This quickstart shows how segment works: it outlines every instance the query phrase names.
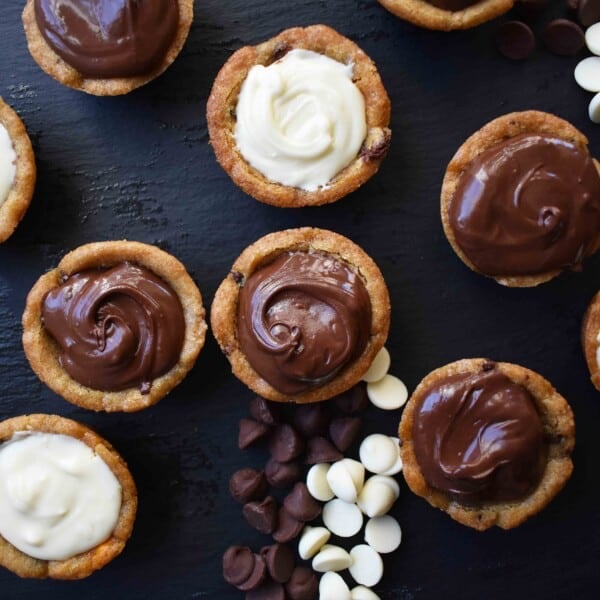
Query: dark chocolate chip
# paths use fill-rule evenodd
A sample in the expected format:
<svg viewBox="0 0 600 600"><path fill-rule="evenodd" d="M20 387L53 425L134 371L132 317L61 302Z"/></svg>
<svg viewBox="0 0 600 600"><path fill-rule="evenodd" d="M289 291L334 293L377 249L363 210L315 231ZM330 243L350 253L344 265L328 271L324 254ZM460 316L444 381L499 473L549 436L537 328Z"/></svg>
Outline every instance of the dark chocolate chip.
<svg viewBox="0 0 600 600"><path fill-rule="evenodd" d="M310 494L306 486L303 482L297 482L291 492L285 498L283 502L284 506L292 517L301 521L306 522L311 521L320 515L321 511L321 506Z"/></svg>
<svg viewBox="0 0 600 600"><path fill-rule="evenodd" d="M540 17L542 13L549 3L549 0L516 0L515 5L516 10L520 17L528 21L532 21Z"/></svg>
<svg viewBox="0 0 600 600"><path fill-rule="evenodd" d="M286 600L285 589L283 585L274 581L266 581L254 590L252 590L246 594L246 600Z"/></svg>
<svg viewBox="0 0 600 600"><path fill-rule="evenodd" d="M279 407L275 406L274 404L259 396L255 396L250 403L250 408L249 406L250 413L254 419L267 425L276 425L280 419L280 412Z"/></svg>
<svg viewBox="0 0 600 600"><path fill-rule="evenodd" d="M495 39L498 50L506 57L513 60L523 60L529 57L535 47L535 37L530 27L524 23L519 21L507 21L500 26L496 33Z"/></svg>
<svg viewBox="0 0 600 600"><path fill-rule="evenodd" d="M369 401L366 389L366 384L360 383L333 399L338 409L344 413L351 414L364 411L369 405Z"/></svg>
<svg viewBox="0 0 600 600"><path fill-rule="evenodd" d="M239 285L244 281L244 276L241 272L233 270L232 272L231 270L231 275L235 283Z"/></svg>
<svg viewBox="0 0 600 600"><path fill-rule="evenodd" d="M270 429L266 424L245 418L240 420L239 425L238 445L240 449L245 449L262 439L269 433Z"/></svg>
<svg viewBox="0 0 600 600"><path fill-rule="evenodd" d="M577 11L577 16L579 21L584 27L588 27L600 21L600 0L579 0Z"/></svg>
<svg viewBox="0 0 600 600"><path fill-rule="evenodd" d="M272 457L277 461L283 463L291 461L301 455L304 450L304 441L294 429L289 424L283 424L278 426L273 430L273 434L270 441L269 447Z"/></svg>
<svg viewBox="0 0 600 600"><path fill-rule="evenodd" d="M572 11L576 11L578 7L579 3L579 0L566 0L566 4L568 9Z"/></svg>
<svg viewBox="0 0 600 600"><path fill-rule="evenodd" d="M286 583L285 587L289 600L315 600L318 594L318 581L316 575L310 568L300 566L295 568L291 576L290 580Z"/></svg>
<svg viewBox="0 0 600 600"><path fill-rule="evenodd" d="M231 477L229 483L229 489L232 496L236 501L243 503L264 498L268 490L267 481L264 473L252 468L244 468L235 472Z"/></svg>
<svg viewBox="0 0 600 600"><path fill-rule="evenodd" d="M236 546L231 546L225 552L222 560L223 576L226 582L232 585L236 586L245 582L250 576L254 568L255 559L253 553L248 547Z"/></svg>
<svg viewBox="0 0 600 600"><path fill-rule="evenodd" d="M383 130L383 134L380 134L379 138L372 141L369 146L365 145L361 148L359 155L364 161L374 161L379 160L385 157L390 147L391 137L389 130Z"/></svg>
<svg viewBox="0 0 600 600"><path fill-rule="evenodd" d="M260 502L256 501L246 503L243 508L243 514L250 526L261 533L270 534L277 528L278 516L278 508L277 503L272 496L268 496Z"/></svg>
<svg viewBox="0 0 600 600"><path fill-rule="evenodd" d="M357 417L343 416L345 417L338 417L331 421L329 429L331 439L339 451L343 453L349 448L356 439L361 428L362 420Z"/></svg>
<svg viewBox="0 0 600 600"><path fill-rule="evenodd" d="M546 25L542 33L542 40L547 49L554 54L561 56L570 56L575 54L581 50L585 44L584 31L575 23L567 19L555 19Z"/></svg>
<svg viewBox="0 0 600 600"><path fill-rule="evenodd" d="M285 56L291 49L291 47L287 43L283 42L277 42L271 56L271 62L275 62L279 60Z"/></svg>
<svg viewBox="0 0 600 600"><path fill-rule="evenodd" d="M276 488L288 488L301 479L302 475L301 465L297 462L281 463L272 458L267 463L265 467L265 473L266 479L270 485Z"/></svg>
<svg viewBox="0 0 600 600"><path fill-rule="evenodd" d="M257 588L267 578L267 571L266 564L262 556L254 553L254 567L250 576L246 581L235 586L240 590L246 592Z"/></svg>
<svg viewBox="0 0 600 600"><path fill-rule="evenodd" d="M295 566L295 557L294 552L290 546L278 543L273 545L262 548L260 553L265 560L269 574L274 581L281 583L287 582L290 578Z"/></svg>
<svg viewBox="0 0 600 600"><path fill-rule="evenodd" d="M294 415L294 425L297 431L302 435L306 437L310 437L322 434L326 431L330 420L330 415L328 410L323 404L317 403L315 404L301 405L296 408Z"/></svg>
<svg viewBox="0 0 600 600"><path fill-rule="evenodd" d="M278 519L278 527L273 533L273 537L277 542L284 543L289 542L298 537L304 527L304 523L293 517L283 505L279 510Z"/></svg>
<svg viewBox="0 0 600 600"><path fill-rule="evenodd" d="M306 456L305 460L306 464L311 465L321 463L328 463L335 462L343 458L343 454L326 438L320 436L309 439L307 443Z"/></svg>
<svg viewBox="0 0 600 600"><path fill-rule="evenodd" d="M492 370L496 367L496 363L492 361L486 360L482 365L482 371L487 372L488 372Z"/></svg>

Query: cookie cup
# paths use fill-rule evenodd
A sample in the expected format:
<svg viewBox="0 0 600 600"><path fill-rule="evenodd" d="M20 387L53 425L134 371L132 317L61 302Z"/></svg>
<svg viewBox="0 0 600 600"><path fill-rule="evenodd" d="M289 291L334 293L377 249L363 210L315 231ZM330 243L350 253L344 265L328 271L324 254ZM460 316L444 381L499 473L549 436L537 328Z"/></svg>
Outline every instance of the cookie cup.
<svg viewBox="0 0 600 600"><path fill-rule="evenodd" d="M312 228L299 228L269 234L245 249L235 262L229 274L219 287L211 307L211 327L216 340L231 364L233 374L257 394L269 400L281 402L309 403L327 400L345 391L358 383L387 339L390 321L390 303L388 291L381 272L373 260L358 246L345 237L327 230ZM318 251L330 254L353 268L361 278L369 296L372 312L369 340L361 355L343 368L333 379L322 385L294 395L283 394L268 383L253 369L240 347L237 331L237 315L240 290L246 281L255 271L281 254L290 251Z"/></svg>
<svg viewBox="0 0 600 600"><path fill-rule="evenodd" d="M581 334L582 346L585 358L590 374L591 380L596 389L600 391L600 365L598 359L598 351L600 347L599 337L600 331L600 292L595 294L588 307L583 318Z"/></svg>
<svg viewBox="0 0 600 600"><path fill-rule="evenodd" d="M95 96L113 96L126 94L160 76L175 60L181 51L187 39L193 19L193 0L178 0L179 10L179 25L174 40L161 61L153 70L146 74L138 76L122 78L109 78L103 79L86 77L65 61L50 47L39 30L35 15L34 0L27 0L22 16L28 47L31 55L44 72L63 85Z"/></svg>
<svg viewBox="0 0 600 600"><path fill-rule="evenodd" d="M544 508L564 486L572 473L573 465L570 456L575 444L575 429L573 413L568 403L553 387L548 381L538 374L521 366L508 363L494 363L485 358L463 359L434 370L421 381L413 393L404 410L399 428L400 448L404 477L410 489L432 505L444 511L457 522L481 531L496 525L504 529L514 528ZM415 409L422 396L428 389L452 375L477 373L489 370L491 365L513 382L522 386L531 394L540 417L548 450L547 463L540 481L534 490L522 500L507 502L483 502L478 505L463 505L444 492L430 487L424 478L416 458L412 438Z"/></svg>
<svg viewBox="0 0 600 600"><path fill-rule="evenodd" d="M205 313L200 292L180 261L154 246L132 241L111 241L93 243L81 246L64 256L56 268L42 276L35 284L28 295L22 320L23 328L23 346L31 367L42 381L55 392L73 404L95 411L121 412L134 412L149 407L160 400L182 381L194 364L204 344L206 331ZM137 387L113 392L94 389L84 386L70 377L60 364L60 349L42 324L42 306L47 293L62 283L65 278L88 269L109 268L124 261L128 261L147 268L168 283L177 295L182 306L185 323L185 332L183 346L177 363L165 374L153 380L149 393L143 395Z"/></svg>
<svg viewBox="0 0 600 600"><path fill-rule="evenodd" d="M241 189L261 202L280 207L316 206L336 201L357 189L375 174L387 152L392 134L388 127L390 119L390 101L373 61L353 42L325 25L315 25L304 28L292 28L261 44L242 48L234 53L221 69L215 80L207 105L207 117L210 140L219 163L232 179ZM333 177L328 184L315 191L307 191L273 182L249 164L239 151L235 140L236 108L241 88L251 68L256 65L268 65L280 59L291 49L302 49L314 51L344 64L353 64L354 70L353 82L364 96L367 134L359 153L353 161Z"/></svg>
<svg viewBox="0 0 600 600"><path fill-rule="evenodd" d="M110 538L86 552L74 556L66 560L52 561L36 559L22 552L6 540L0 534L0 564L23 578L47 578L73 580L85 578L111 561L121 553L132 532L137 509L137 493L135 484L125 462L109 443L93 431L80 423L55 415L35 414L13 418L0 422L0 443L8 441L14 433L26 431L60 434L74 438L82 442L92 449L107 465L118 481L122 489L122 501L117 523Z"/></svg>

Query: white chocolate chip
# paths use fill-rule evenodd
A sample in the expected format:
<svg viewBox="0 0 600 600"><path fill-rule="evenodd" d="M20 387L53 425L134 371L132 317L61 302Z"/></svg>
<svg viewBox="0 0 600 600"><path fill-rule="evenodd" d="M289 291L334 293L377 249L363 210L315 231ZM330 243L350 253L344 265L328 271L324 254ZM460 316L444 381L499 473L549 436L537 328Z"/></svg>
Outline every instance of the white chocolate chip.
<svg viewBox="0 0 600 600"><path fill-rule="evenodd" d="M361 444L359 450L360 460L367 470L376 474L380 474L392 468L395 464L397 459L398 453L397 447L390 437L382 434L373 434L366 437Z"/></svg>
<svg viewBox="0 0 600 600"><path fill-rule="evenodd" d="M359 494L362 489L364 484L365 473L365 469L361 462L351 459L347 458L342 460L352 479Z"/></svg>
<svg viewBox="0 0 600 600"><path fill-rule="evenodd" d="M373 476L366 482L358 499L358 505L364 514L371 518L385 515L393 505L399 495L399 486L392 478L384 476Z"/></svg>
<svg viewBox="0 0 600 600"><path fill-rule="evenodd" d="M309 492L313 498L322 502L326 502L332 499L335 495L331 489L327 481L327 476L330 466L324 463L314 465L308 472L306 483Z"/></svg>
<svg viewBox="0 0 600 600"><path fill-rule="evenodd" d="M366 587L362 586L357 586L351 590L351 600L380 600L380 597L376 594L370 589Z"/></svg>
<svg viewBox="0 0 600 600"><path fill-rule="evenodd" d="M402 535L400 526L394 517L387 515L381 517L373 518L368 521L365 530L365 542L380 554L386 554L394 551L400 546Z"/></svg>
<svg viewBox="0 0 600 600"><path fill-rule="evenodd" d="M314 527L306 526L299 541L298 551L300 556L303 560L307 560L316 555L327 542L331 536L331 532L324 527Z"/></svg>
<svg viewBox="0 0 600 600"><path fill-rule="evenodd" d="M600 23L596 23L588 28L585 33L585 38L586 44L588 48L592 53L596 55L600 55Z"/></svg>
<svg viewBox="0 0 600 600"><path fill-rule="evenodd" d="M374 549L367 545L363 544L354 547L350 552L352 563L349 569L351 575L357 583L369 587L376 585L381 579L383 575L383 562L380 556Z"/></svg>
<svg viewBox="0 0 600 600"><path fill-rule="evenodd" d="M393 492L395 500L399 497L400 491L399 485L397 481L393 477L382 475L374 475L368 480L374 483L381 483L388 486Z"/></svg>
<svg viewBox="0 0 600 600"><path fill-rule="evenodd" d="M587 91L594 92L600 92L600 57L589 57L579 62L575 69L574 74L575 79L579 86Z"/></svg>
<svg viewBox="0 0 600 600"><path fill-rule="evenodd" d="M590 102L588 111L590 120L595 123L600 123L600 92L594 96Z"/></svg>
<svg viewBox="0 0 600 600"><path fill-rule="evenodd" d="M321 578L319 585L319 600L352 600L349 588L341 577L336 572L326 572Z"/></svg>
<svg viewBox="0 0 600 600"><path fill-rule="evenodd" d="M403 465L400 455L399 438L394 437L390 437L396 447L397 451L397 455L396 460L393 466L389 469L382 473L382 475L392 476L397 474L402 471Z"/></svg>
<svg viewBox="0 0 600 600"><path fill-rule="evenodd" d="M376 382L381 380L388 372L391 362L390 354L385 347L382 347L377 354L366 373L362 376L362 381L367 382Z"/></svg>
<svg viewBox="0 0 600 600"><path fill-rule="evenodd" d="M341 571L350 567L352 560L349 554L341 547L326 544L321 549L317 555L313 558L312 565L313 570L324 573L328 571Z"/></svg>
<svg viewBox="0 0 600 600"><path fill-rule="evenodd" d="M322 518L326 527L337 536L347 538L357 534L360 530L363 524L363 514L356 504L347 503L339 499L334 499L329 502L323 507Z"/></svg>
<svg viewBox="0 0 600 600"><path fill-rule="evenodd" d="M367 394L372 404L381 409L386 410L394 410L400 408L406 403L408 396L408 392L404 383L399 379L393 375L387 374L381 380L367 384Z"/></svg>
<svg viewBox="0 0 600 600"><path fill-rule="evenodd" d="M364 483L364 468L361 463L348 459L342 459L331 466L327 474L327 482L334 495L348 503L355 503Z"/></svg>

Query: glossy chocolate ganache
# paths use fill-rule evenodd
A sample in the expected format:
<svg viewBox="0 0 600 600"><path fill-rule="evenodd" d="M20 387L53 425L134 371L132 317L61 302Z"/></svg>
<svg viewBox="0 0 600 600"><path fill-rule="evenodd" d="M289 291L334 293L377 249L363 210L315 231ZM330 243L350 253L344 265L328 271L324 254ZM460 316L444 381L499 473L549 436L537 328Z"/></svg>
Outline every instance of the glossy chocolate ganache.
<svg viewBox="0 0 600 600"><path fill-rule="evenodd" d="M51 48L67 63L88 78L107 78L130 77L148 74L161 62L174 40L179 24L179 13L178 0L34 0L35 14L38 27L42 35Z"/></svg>
<svg viewBox="0 0 600 600"><path fill-rule="evenodd" d="M43 324L60 348L59 360L63 368L74 380L90 388L107 391L118 391L132 387L139 387L142 393L149 393L152 381L170 370L177 362L182 349L185 331L185 322L182 307L178 297L168 284L144 267L125 262L106 270L88 270L70 276L58 287L50 291L45 297L42 308Z"/></svg>
<svg viewBox="0 0 600 600"><path fill-rule="evenodd" d="M248 361L258 374L277 390L285 394L297 394L328 382L353 360L362 354L369 339L371 324L371 302L364 283L354 269L334 256L326 253L293 251L284 253L255 271L241 288L238 307L238 337L240 346Z"/></svg>
<svg viewBox="0 0 600 600"><path fill-rule="evenodd" d="M568 267L576 267L595 250L600 234L600 178L593 160L586 149L563 140L542 135L522 134L495 145L475 158L460 178L449 207L448 216L456 242L469 260L482 273L494 276L536 275Z"/></svg>
<svg viewBox="0 0 600 600"><path fill-rule="evenodd" d="M542 424L533 399L524 387L515 383L492 366L490 370L477 373L467 373L449 376L422 393L415 408L412 437L416 459L423 476L430 487L441 491L464 504L520 500L532 492L542 478L547 458L547 446L544 440Z"/></svg>

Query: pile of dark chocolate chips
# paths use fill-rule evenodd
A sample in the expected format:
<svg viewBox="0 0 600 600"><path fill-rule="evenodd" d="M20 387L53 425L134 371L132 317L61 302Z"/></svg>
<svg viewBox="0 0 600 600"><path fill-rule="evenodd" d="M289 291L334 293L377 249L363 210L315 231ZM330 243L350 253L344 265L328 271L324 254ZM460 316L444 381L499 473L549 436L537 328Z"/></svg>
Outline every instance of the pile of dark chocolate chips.
<svg viewBox="0 0 600 600"><path fill-rule="evenodd" d="M561 56L571 56L577 54L585 45L584 31L581 26L588 27L600 20L600 0L566 0L566 7L571 14L581 25L574 21L566 18L557 18L552 20L541 29L540 36L543 46L552 53ZM534 32L528 23L534 23L540 18L549 4L551 0L516 0L515 5L515 11L523 20L510 20L503 23L496 33L495 39L498 50L506 57L513 60L523 60L529 57L534 50L536 45Z"/></svg>
<svg viewBox="0 0 600 600"><path fill-rule="evenodd" d="M243 515L251 527L264 534L272 536L275 544L263 547L257 554L245 546L235 545L228 548L223 557L223 574L226 581L241 591L246 592L246 600L314 600L318 595L318 579L310 566L296 565L296 553L288 543L299 536L307 522L314 521L321 513L321 506L310 494L304 482L307 468L313 464L330 463L340 460L357 438L363 422L357 415L370 406L365 385L361 383L343 394L327 402L304 405L280 405L256 396L250 403L250 418L240 419L238 445L242 450L261 443L269 449L270 457L263 470L244 468L237 471L230 478L229 487L232 497L243 505ZM280 504L270 492L270 488L289 491Z"/></svg>

